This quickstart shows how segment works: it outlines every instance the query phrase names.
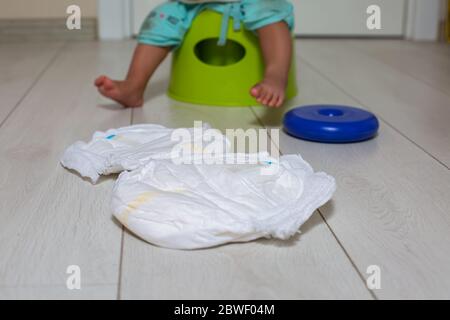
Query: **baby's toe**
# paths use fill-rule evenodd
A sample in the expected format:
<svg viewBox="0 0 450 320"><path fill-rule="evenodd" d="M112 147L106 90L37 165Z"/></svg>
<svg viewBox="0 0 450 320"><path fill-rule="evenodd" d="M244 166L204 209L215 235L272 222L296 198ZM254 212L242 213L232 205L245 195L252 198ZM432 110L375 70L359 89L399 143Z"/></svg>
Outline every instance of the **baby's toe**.
<svg viewBox="0 0 450 320"><path fill-rule="evenodd" d="M104 81L105 77L105 76L102 75L102 76L97 77L94 83L96 87L97 86L98 87L102 85Z"/></svg>
<svg viewBox="0 0 450 320"><path fill-rule="evenodd" d="M268 102L268 106L271 107L276 107L280 97L279 93L275 92L272 97L272 99Z"/></svg>
<svg viewBox="0 0 450 320"><path fill-rule="evenodd" d="M285 95L284 92L281 92L278 98L276 105L277 108L281 107L284 103L285 99Z"/></svg>
<svg viewBox="0 0 450 320"><path fill-rule="evenodd" d="M267 90L263 87L262 87L259 97L258 96L257 100L259 103L263 103L264 99L265 100L267 96Z"/></svg>
<svg viewBox="0 0 450 320"><path fill-rule="evenodd" d="M103 88L106 90L112 90L116 88L117 86L114 82L114 81L106 77L105 78L103 84Z"/></svg>
<svg viewBox="0 0 450 320"><path fill-rule="evenodd" d="M261 95L262 91L262 89L261 85L257 84L259 85L254 86L250 91L250 93L254 98L259 99Z"/></svg>
<svg viewBox="0 0 450 320"><path fill-rule="evenodd" d="M271 90L269 90L268 93L263 101L263 104L267 106L270 106L270 104L272 101L274 96L274 92Z"/></svg>
<svg viewBox="0 0 450 320"><path fill-rule="evenodd" d="M97 88L99 90L97 91L103 95L106 95L107 93L107 91L101 86L100 86Z"/></svg>
<svg viewBox="0 0 450 320"><path fill-rule="evenodd" d="M263 86L263 90L260 98L260 103L265 104L266 104L268 100L270 97L271 93L269 89L270 88L264 87Z"/></svg>

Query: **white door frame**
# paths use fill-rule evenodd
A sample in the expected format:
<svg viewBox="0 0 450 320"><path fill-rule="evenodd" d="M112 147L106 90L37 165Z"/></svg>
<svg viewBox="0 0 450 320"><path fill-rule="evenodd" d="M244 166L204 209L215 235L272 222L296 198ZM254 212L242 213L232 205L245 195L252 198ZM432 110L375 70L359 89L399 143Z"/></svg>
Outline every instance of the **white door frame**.
<svg viewBox="0 0 450 320"><path fill-rule="evenodd" d="M439 22L441 15L441 10L443 9L444 1L442 0L409 0L407 7L407 16L405 30L405 38L410 40L423 41L434 41L438 40L439 32Z"/></svg>
<svg viewBox="0 0 450 320"><path fill-rule="evenodd" d="M132 0L97 0L98 20L98 36L100 40L121 40L130 38L132 35L131 21L132 17Z"/></svg>
<svg viewBox="0 0 450 320"><path fill-rule="evenodd" d="M405 28L404 34L406 39L415 40L421 40L436 41L438 36L440 12L443 0L407 0L407 10ZM132 36L132 0L97 0L98 10L98 31L100 40L116 40L127 39Z"/></svg>

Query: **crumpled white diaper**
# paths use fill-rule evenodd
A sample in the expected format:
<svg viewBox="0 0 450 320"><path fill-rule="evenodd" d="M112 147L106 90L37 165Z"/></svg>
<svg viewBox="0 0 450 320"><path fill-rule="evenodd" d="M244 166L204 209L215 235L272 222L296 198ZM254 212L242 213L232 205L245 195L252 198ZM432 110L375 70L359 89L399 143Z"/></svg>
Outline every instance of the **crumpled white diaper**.
<svg viewBox="0 0 450 320"><path fill-rule="evenodd" d="M76 142L66 150L61 160L65 167L75 170L95 183L100 175L121 172L113 190L112 209L118 220L132 232L148 242L164 247L180 249L193 249L210 247L230 242L241 242L253 240L261 237L286 239L295 234L316 209L328 201L335 190L335 179L324 173L314 173L312 168L298 155L287 155L277 159L271 158L266 154L229 154L230 142L217 130L210 129L208 125L185 129L171 129L158 125L146 124L126 127L95 133L90 142ZM185 165L185 160L195 160ZM190 139L180 139L184 135Z"/></svg>
<svg viewBox="0 0 450 320"><path fill-rule="evenodd" d="M140 169L121 173L114 187L112 201L112 210L117 219L131 231L146 241L164 247L179 249L193 249L210 247L230 242L241 242L253 240L261 237L286 239L295 234L316 209L328 201L335 190L335 179L324 173L314 173L312 168L298 155L285 155L279 159L263 158L256 164L211 165L203 164L176 164L171 160L158 159L150 161ZM261 175L261 169L270 166L279 166L274 174Z"/></svg>
<svg viewBox="0 0 450 320"><path fill-rule="evenodd" d="M222 152L225 152L229 146L228 140L217 130L211 129L207 123L202 126L193 128L170 129L160 125L150 124L141 124L115 129L111 129L104 132L99 131L95 132L90 142L79 141L67 148L62 157L61 162L64 167L77 171L82 177L86 177L90 179L92 183L96 183L100 175L107 175L121 172L125 170L134 170L142 167L152 159L169 159L174 157L173 153L174 147L180 144L179 136L173 136L176 129L179 134L181 129L187 132L191 138L190 142L193 153L201 153L205 147L205 132L211 135L214 134L213 141L222 144Z"/></svg>

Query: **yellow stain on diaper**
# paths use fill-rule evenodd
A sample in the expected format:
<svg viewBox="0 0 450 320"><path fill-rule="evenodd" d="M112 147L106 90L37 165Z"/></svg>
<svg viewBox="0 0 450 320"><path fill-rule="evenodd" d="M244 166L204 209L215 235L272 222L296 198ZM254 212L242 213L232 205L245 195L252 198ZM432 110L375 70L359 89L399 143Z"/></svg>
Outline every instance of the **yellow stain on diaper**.
<svg viewBox="0 0 450 320"><path fill-rule="evenodd" d="M135 198L134 200L127 204L126 209L119 215L119 219L121 223L128 227L129 217L132 212L136 210L143 204L147 202L158 194L158 193L154 191L150 191L142 194Z"/></svg>
<svg viewBox="0 0 450 320"><path fill-rule="evenodd" d="M203 149L201 145L195 144L193 146L193 152L196 153L203 153Z"/></svg>
<svg viewBox="0 0 450 320"><path fill-rule="evenodd" d="M161 195L161 192L153 191L147 191L149 192L145 192L138 196L133 200L126 205L126 209L120 214L118 218L121 223L128 228L129 218L130 215L140 207L140 206L154 198L155 196L160 195ZM180 193L184 191L184 189L172 189L174 190L169 190L169 192L175 192Z"/></svg>

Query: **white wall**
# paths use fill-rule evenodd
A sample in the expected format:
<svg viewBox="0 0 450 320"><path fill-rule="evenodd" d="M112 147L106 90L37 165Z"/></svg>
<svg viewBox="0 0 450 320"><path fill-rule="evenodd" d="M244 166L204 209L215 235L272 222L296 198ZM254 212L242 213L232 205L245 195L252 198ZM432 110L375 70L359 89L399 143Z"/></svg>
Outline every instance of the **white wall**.
<svg viewBox="0 0 450 320"><path fill-rule="evenodd" d="M406 15L405 4L405 0L291 0L295 7L296 25L296 34L308 36L361 36L368 37L391 36L400 37L404 35L404 23ZM367 8L372 5L376 5L380 7L381 11L381 29L377 30L371 30L367 28Z"/></svg>
<svg viewBox="0 0 450 320"><path fill-rule="evenodd" d="M381 15L387 16L388 28L380 33L387 32L387 35L399 35L404 34L408 39L417 40L437 40L439 25L439 20L442 15L442 2L446 0L405 0L405 8L408 10L401 10L401 6L389 4L390 1L400 3L404 1L392 0L373 0L373 4L378 2L387 4L386 8L395 8L386 12ZM139 22L132 18L138 16L133 14L131 1L146 3L146 5L159 2L161 0L98 0L100 39L120 39L128 37ZM324 24L330 22L323 18L316 18L309 16L311 26ZM315 1L325 1L323 0L291 0L295 4L308 3L313 6ZM357 3L353 0L332 0L335 7L337 3ZM317 10L330 13L330 7L323 6ZM303 5L303 10L299 13L307 16L310 11ZM139 13L140 19L148 13L146 10ZM300 17L300 26L298 31L302 32L301 23L303 18ZM345 21L344 27L350 27L349 21ZM345 10L341 12L341 16L345 17ZM357 0L365 3L368 0ZM360 32L362 30L361 26L358 26ZM297 10L302 10L301 7Z"/></svg>

